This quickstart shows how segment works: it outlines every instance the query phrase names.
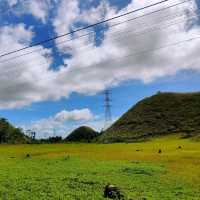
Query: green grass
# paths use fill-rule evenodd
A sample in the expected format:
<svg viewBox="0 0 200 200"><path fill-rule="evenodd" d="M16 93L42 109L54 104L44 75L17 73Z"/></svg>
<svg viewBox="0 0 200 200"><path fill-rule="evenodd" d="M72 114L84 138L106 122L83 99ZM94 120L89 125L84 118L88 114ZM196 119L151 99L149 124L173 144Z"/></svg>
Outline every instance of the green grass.
<svg viewBox="0 0 200 200"><path fill-rule="evenodd" d="M99 144L67 144L45 145L0 145L0 199L5 200L24 200L28 199L33 200L99 200L103 199L103 192L104 186L108 183L114 184L120 187L125 194L130 198L136 200L200 200L200 143L187 139L179 139L175 136L171 137L166 137L143 143L123 144L111 144L107 145ZM162 154L158 154L158 149L162 149ZM30 158L26 158L27 153L31 154ZM182 146L182 149L177 149L178 146Z"/></svg>

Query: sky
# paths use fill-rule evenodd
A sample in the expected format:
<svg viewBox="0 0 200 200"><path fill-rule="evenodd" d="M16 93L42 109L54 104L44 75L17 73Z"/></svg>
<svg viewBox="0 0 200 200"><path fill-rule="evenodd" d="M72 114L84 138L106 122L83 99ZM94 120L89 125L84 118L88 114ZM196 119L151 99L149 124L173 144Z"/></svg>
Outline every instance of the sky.
<svg viewBox="0 0 200 200"><path fill-rule="evenodd" d="M111 109L113 122L139 101L158 92L199 92L200 78L199 54L200 48L199 2L194 0L171 0L107 22L33 47L4 56L1 55L26 47L47 39L65 34L92 24L159 2L161 0L0 0L0 6L0 117L6 118L17 127L21 127L25 130L30 129L35 131L38 138L54 136L56 135L65 137L74 129L82 125L88 125L100 131L104 126L104 90L109 89L111 93Z"/></svg>

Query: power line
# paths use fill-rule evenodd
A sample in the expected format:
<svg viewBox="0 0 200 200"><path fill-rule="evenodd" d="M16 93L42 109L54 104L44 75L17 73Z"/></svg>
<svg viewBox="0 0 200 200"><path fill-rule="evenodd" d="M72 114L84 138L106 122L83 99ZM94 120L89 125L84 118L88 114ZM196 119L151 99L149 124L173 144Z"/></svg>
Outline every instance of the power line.
<svg viewBox="0 0 200 200"><path fill-rule="evenodd" d="M185 22L185 18L184 20L176 23L168 24L167 26L163 27L157 27L154 25L149 27L143 30L146 30L143 32L137 31L132 33L138 37L143 34L148 33L151 31L160 30L164 29L165 28L170 28L168 27L173 26L180 23ZM36 53L42 51L47 51L47 49L37 49L30 52L25 53L17 56L11 57L11 58L0 61L0 64L6 63L18 58L23 57L29 55L33 53ZM82 35L76 38L74 38L64 41L58 43L57 46L57 47L67 43L71 41L74 41L79 38L84 37L88 35L88 33L83 35ZM119 33L117 34L116 34L117 38L121 37L121 35L118 34L120 33L128 33L133 34L131 33L134 30L129 31L120 31L114 32L108 35L112 35L116 36L113 33ZM187 16L187 20L191 20L195 17L199 16L199 14L194 14L192 17L191 15L189 19ZM82 47L86 46L86 47L94 43L92 42L93 43L88 43L88 45L85 45ZM177 13L174 17L176 16L179 17L183 16L184 14L178 16ZM158 24L155 25L159 25L159 22ZM79 49L82 48L81 46ZM149 28L150 30L147 29ZM170 18L169 20L171 20ZM163 21L162 22L163 24Z"/></svg>
<svg viewBox="0 0 200 200"><path fill-rule="evenodd" d="M140 16L129 19L119 23L115 24L109 27L115 27L120 25L124 23L130 22L139 18L141 18L147 16L151 14L155 14L153 13L161 11L168 9L179 5L184 3L188 2L188 0L186 1L172 5L158 10L148 13L145 14ZM95 32L93 31L91 32L90 32L86 34L84 34L75 38L72 38L68 40L59 42L55 45L57 46L60 46L64 44L65 43L70 42L83 37L87 36L91 34L95 34ZM47 49L39 49L37 50L37 49L30 52L22 54L18 56L16 56L6 60L10 60L20 57L31 54L37 52L41 51L45 51ZM53 46L53 44L52 44L47 47L49 47Z"/></svg>
<svg viewBox="0 0 200 200"><path fill-rule="evenodd" d="M150 52L159 50L165 48L172 46L176 46L186 42L190 42L188 41L199 39L200 37L195 37L185 40L173 43L166 45L153 49L145 50L132 53L126 56L123 56L126 57L132 56L134 55L138 55ZM111 61L114 60L123 58L123 57L119 57L119 58L110 59ZM42 65L46 64L49 65L49 63L45 62L46 63L42 63ZM100 63L105 63L103 62L102 62ZM2 75L1 73L0 76Z"/></svg>
<svg viewBox="0 0 200 200"><path fill-rule="evenodd" d="M121 37L123 36L123 39L131 35L135 35L135 37L139 37L145 34L146 33L151 33L157 30L165 30L170 27L181 23L182 22L184 22L182 21L180 22L169 24L163 27L158 27L160 26L156 27L155 26L153 27L148 28L150 29L145 29L145 31L141 32L133 32L132 34L130 30L129 34L123 35L123 34L119 35L117 35L117 37L112 40L116 41L120 40L121 42L122 38ZM91 48L86 51L83 52L83 54L88 53L89 50L90 51L94 49L92 48ZM173 32L171 33L175 34L177 33ZM185 22L185 20L183 21Z"/></svg>
<svg viewBox="0 0 200 200"><path fill-rule="evenodd" d="M175 4L170 6L162 9L142 15L135 18L135 17L131 19L126 20L122 22L115 24L110 27L113 27L118 26L124 23L126 23L148 15L153 14L156 12L165 10L176 6L182 4L186 2L188 2L188 0L177 4ZM20 55L12 57L8 59L1 61L0 63L4 63L8 61L22 57L27 55L31 55L30 54L42 51L46 51L47 50L42 48L38 49L37 49ZM69 40L58 42L56 45L57 47L72 41L74 41L83 37L87 36L91 34L95 34L95 32L93 31L91 32L90 32L86 34L81 35L75 38L70 38ZM51 44L47 47L49 47L53 46L53 44ZM177 12L176 15L177 17ZM122 32L121 30L120 32Z"/></svg>
<svg viewBox="0 0 200 200"><path fill-rule="evenodd" d="M138 37L146 33L150 33L150 32L158 30L162 30L164 28L169 28L169 27L180 23L179 21L178 23L166 24L168 25L163 27L157 26L159 27L154 26L149 28L150 29L145 29L145 31L143 32L134 32L132 33L137 37ZM128 35L124 36L125 35L120 35L118 34L116 38L113 39L116 41L118 41L119 38L121 41L121 36L123 36L123 39L131 34L132 34L131 31L130 31ZM3 63L8 62L14 59L7 59L9 60L5 60L1 62L0 63L1 64L5 64ZM19 65L18 67L22 66L20 65L24 65L24 63L23 62L17 62L17 65ZM35 59L33 59L29 60L31 59L27 60L28 64L32 63L29 61L35 61ZM86 53L89 51L94 50L92 49L88 49L90 50L86 51ZM47 64L46 61L44 64L42 61L42 65ZM16 66L12 66L13 69ZM80 50L82 47L79 48L79 49ZM27 61L22 60L25 62ZM39 66L41 66L40 63ZM9 71L11 70L6 70ZM38 64L37 65L38 67Z"/></svg>
<svg viewBox="0 0 200 200"><path fill-rule="evenodd" d="M41 65L50 65L46 62ZM0 74L2 75L6 74L4 73L5 74ZM140 53L140 52L139 51L139 53Z"/></svg>
<svg viewBox="0 0 200 200"><path fill-rule="evenodd" d="M123 56L115 58L108 60L105 61L100 63L101 65L105 65L112 62L117 60L121 60L125 58L127 58L131 56L136 55L136 56L145 54L151 52L155 52L159 50L173 46L177 46L186 42L189 42L193 40L200 39L200 36L196 37L190 38L189 39L180 41L166 45L161 46L153 49L149 49L137 52L132 53L125 56ZM69 70L65 73L72 73L78 71L84 73L85 70L91 69L91 66L85 66L82 68L75 69ZM13 86L9 86L3 89L7 89ZM0 74L1 77L4 74ZM54 79L57 77L52 78ZM43 78L42 80L44 80Z"/></svg>
<svg viewBox="0 0 200 200"><path fill-rule="evenodd" d="M157 13L161 11L167 10L167 9L175 7L179 5L181 5L190 1L192 0L186 0L166 7L153 11L139 16L129 19L126 20L112 25L110 27L119 25L124 23L125 22L129 22L140 18L143 17L149 16L149 15Z"/></svg>
<svg viewBox="0 0 200 200"><path fill-rule="evenodd" d="M30 54L42 51L46 51L47 50L42 48L38 49L16 56L10 58L2 61L0 63L4 63L11 60L19 58L23 56L30 55ZM82 35L75 38L70 38L69 40L58 42L56 45L57 47L72 41L76 41L74 40L79 39L83 37L87 36L91 34L95 34L95 33L93 30L92 32L85 34ZM114 27L120 25L124 23L130 22L132 20L138 19L138 18L146 16L155 12L150 12L152 13L148 13L135 18L129 19L114 25L111 26ZM177 3L179 4L175 4L171 6L164 8L164 9L168 9L175 6L180 5L180 3ZM49 47L53 46L53 44L52 44L47 47ZM161 10L156 10L159 11L163 11L163 9L160 9ZM181 3L185 3L186 2L181 2ZM176 15L174 16L177 16L177 12ZM117 30L116 34L118 32ZM120 32L122 32L121 30Z"/></svg>
<svg viewBox="0 0 200 200"><path fill-rule="evenodd" d="M39 42L16 50L5 53L0 55L0 59L1 58L14 53L19 52L26 49L36 46L38 46L42 44L47 43L49 42L57 39L66 36L79 32L83 30L103 24L113 20L116 19L126 16L139 11L145 10L145 9L153 7L164 3L169 1L171 0L165 0L158 2L144 7L133 10L117 16L101 21L78 29L61 35L59 35L55 37L50 38Z"/></svg>
<svg viewBox="0 0 200 200"><path fill-rule="evenodd" d="M114 61L124 59L122 58L127 58L131 56L136 55L136 56L146 54L151 52L155 52L159 50L174 46L177 46L186 42L191 42L189 41L200 39L200 36L196 37L195 37L184 40L169 44L158 47L153 49L149 49L145 50L132 53L125 56L123 56L111 59L100 63L101 65L104 64L109 63ZM82 68L84 70L90 68L91 70L91 66L86 66ZM73 70L67 72L73 72L81 69L76 69L78 70Z"/></svg>

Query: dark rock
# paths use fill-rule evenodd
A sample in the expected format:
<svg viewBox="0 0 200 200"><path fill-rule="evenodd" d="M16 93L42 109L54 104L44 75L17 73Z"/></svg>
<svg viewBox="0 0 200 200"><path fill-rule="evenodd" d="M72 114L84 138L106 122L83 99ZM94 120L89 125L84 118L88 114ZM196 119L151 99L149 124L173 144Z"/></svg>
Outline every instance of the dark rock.
<svg viewBox="0 0 200 200"><path fill-rule="evenodd" d="M104 198L108 198L118 200L126 200L124 193L123 195L119 188L113 185L108 184L108 185L105 186L104 193Z"/></svg>
<svg viewBox="0 0 200 200"><path fill-rule="evenodd" d="M131 161L131 163L135 164L139 164L141 162L139 161Z"/></svg>
<svg viewBox="0 0 200 200"><path fill-rule="evenodd" d="M26 158L30 158L30 154L26 154Z"/></svg>
<svg viewBox="0 0 200 200"><path fill-rule="evenodd" d="M65 160L69 160L70 159L70 155L66 155L64 159Z"/></svg>

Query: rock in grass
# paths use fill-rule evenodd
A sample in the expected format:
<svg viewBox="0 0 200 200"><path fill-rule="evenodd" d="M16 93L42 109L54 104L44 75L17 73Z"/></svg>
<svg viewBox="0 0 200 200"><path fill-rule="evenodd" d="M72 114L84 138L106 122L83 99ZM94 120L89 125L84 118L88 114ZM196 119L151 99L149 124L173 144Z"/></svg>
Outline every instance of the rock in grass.
<svg viewBox="0 0 200 200"><path fill-rule="evenodd" d="M66 155L64 158L64 160L69 160L70 159L70 155Z"/></svg>
<svg viewBox="0 0 200 200"><path fill-rule="evenodd" d="M30 154L26 154L26 158L30 158Z"/></svg>
<svg viewBox="0 0 200 200"><path fill-rule="evenodd" d="M104 198L108 198L118 200L126 200L125 196L119 188L113 185L112 185L109 184L105 186L104 193Z"/></svg>

